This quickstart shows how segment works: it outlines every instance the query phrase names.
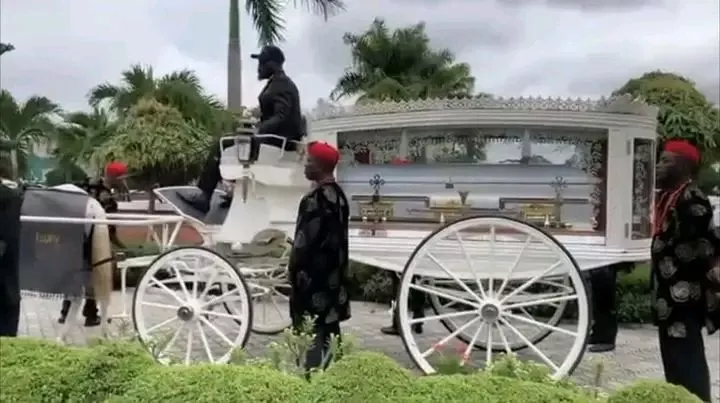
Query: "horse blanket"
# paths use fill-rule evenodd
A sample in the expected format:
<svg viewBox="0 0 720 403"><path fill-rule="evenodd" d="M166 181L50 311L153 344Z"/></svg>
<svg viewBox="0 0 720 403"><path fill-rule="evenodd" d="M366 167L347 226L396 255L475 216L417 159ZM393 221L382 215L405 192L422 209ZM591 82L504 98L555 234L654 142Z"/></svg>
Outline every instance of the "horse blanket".
<svg viewBox="0 0 720 403"><path fill-rule="evenodd" d="M69 296L82 296L82 287L88 287L90 280L90 270L86 244L92 229L92 224L37 222L22 221L20 239L20 289L45 295L54 294L61 294ZM26 189L21 211L23 216L41 216L63 218L105 217L100 204L81 189L71 185L64 185L60 187L44 189Z"/></svg>

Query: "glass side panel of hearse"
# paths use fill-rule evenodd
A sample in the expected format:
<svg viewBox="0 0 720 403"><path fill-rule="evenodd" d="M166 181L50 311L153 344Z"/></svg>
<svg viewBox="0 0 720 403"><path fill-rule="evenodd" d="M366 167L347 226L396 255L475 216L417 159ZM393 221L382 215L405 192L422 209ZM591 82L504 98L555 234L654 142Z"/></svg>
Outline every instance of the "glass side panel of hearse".
<svg viewBox="0 0 720 403"><path fill-rule="evenodd" d="M555 234L582 235L604 235L606 223L607 156L608 145L607 132L601 130L519 127L500 128L415 128L388 130L344 132L338 133L338 144L343 155L338 177L352 201L352 215L356 221L379 220L390 226L415 227L431 227L469 215L488 214L515 217L544 228Z"/></svg>

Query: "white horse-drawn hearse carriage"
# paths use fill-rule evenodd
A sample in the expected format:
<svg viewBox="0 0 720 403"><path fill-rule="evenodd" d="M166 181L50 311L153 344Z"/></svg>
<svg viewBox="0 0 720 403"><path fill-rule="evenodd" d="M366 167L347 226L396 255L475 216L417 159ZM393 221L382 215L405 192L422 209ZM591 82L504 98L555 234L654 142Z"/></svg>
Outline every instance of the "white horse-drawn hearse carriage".
<svg viewBox="0 0 720 403"><path fill-rule="evenodd" d="M462 340L458 353L469 366L491 362L494 353L527 349L529 355L548 365L556 377L569 374L581 360L587 341L592 311L582 272L622 262L648 261L656 136L656 109L626 96L596 101L540 99L535 98L499 99L425 100L397 103L381 103L318 111L305 141L325 141L337 145L343 156L336 175L352 202L353 225L350 230L350 259L401 275L396 305L401 335L409 355L424 373L432 373L445 346ZM274 333L288 327L285 263L294 232L297 204L309 186L302 173L303 155L264 145L252 151L258 136L240 134L223 138L222 177L234 183L232 206L224 212L216 202L208 215L200 215L176 197L177 188L156 189L157 196L176 210L180 221L193 225L204 237L206 245L171 248L177 229L165 231L160 243L167 249L150 263L134 292L131 315L140 339L148 343L164 334L160 358L197 361L227 362L233 349L243 347L251 331ZM419 295L429 302L432 313L411 314L410 300ZM544 351L542 340L568 349L560 354ZM275 321L261 321L258 312L276 309ZM414 330L414 324L427 324L422 335ZM131 222L111 217L119 225ZM144 218L148 224L162 218Z"/></svg>

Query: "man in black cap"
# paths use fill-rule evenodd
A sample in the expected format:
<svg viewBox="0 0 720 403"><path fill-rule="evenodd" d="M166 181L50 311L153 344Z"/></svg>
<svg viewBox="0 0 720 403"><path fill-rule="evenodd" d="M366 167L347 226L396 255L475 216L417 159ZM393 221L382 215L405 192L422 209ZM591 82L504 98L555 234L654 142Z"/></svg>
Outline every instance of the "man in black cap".
<svg viewBox="0 0 720 403"><path fill-rule="evenodd" d="M283 137L288 140L285 146L285 151L294 151L296 146L294 142L300 140L306 133L305 121L301 113L298 89L292 80L284 73L283 66L285 59L283 52L277 46L264 46L260 53L251 55L251 57L258 60L258 80L268 80L258 98L261 115L257 130L257 134L274 134ZM210 209L209 203L214 190L221 178L219 167L221 152L219 142L213 142L208 159L198 182L198 187L201 192L188 195L180 193L179 197L197 209L205 213ZM282 141L278 139L266 138L261 142L278 147L282 147Z"/></svg>

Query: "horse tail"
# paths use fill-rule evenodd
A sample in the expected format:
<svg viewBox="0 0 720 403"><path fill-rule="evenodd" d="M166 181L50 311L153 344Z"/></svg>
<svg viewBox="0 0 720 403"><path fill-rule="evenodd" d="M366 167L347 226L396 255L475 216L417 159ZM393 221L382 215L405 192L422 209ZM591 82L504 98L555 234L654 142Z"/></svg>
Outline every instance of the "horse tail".
<svg viewBox="0 0 720 403"><path fill-rule="evenodd" d="M92 237L92 251L91 255L92 267L92 282L94 294L96 299L101 305L103 310L109 309L111 294L112 296L112 285L114 261L112 254L111 245L108 226L104 224L95 224Z"/></svg>

